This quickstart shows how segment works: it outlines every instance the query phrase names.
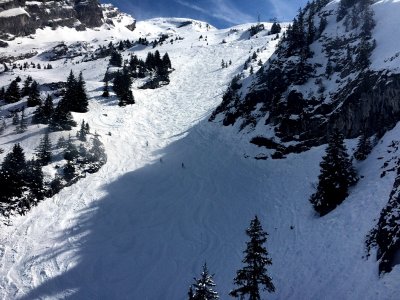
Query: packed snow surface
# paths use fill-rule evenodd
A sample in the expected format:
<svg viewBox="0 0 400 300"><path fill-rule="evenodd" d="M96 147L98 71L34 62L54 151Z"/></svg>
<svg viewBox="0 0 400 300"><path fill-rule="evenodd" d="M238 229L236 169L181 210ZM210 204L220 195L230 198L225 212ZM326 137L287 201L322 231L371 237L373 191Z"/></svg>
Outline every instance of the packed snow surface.
<svg viewBox="0 0 400 300"><path fill-rule="evenodd" d="M399 134L399 127L388 133L366 161L356 166L363 177L349 197L339 208L323 218L316 218L308 201L319 172L319 162L324 151L324 146L281 160L255 160L247 155L262 150L242 142L235 128L225 128L206 121L211 112L219 103L222 95L233 76L242 70L243 62L259 47L263 58L272 54L277 41L264 34L248 39L244 31L247 26L224 30L206 29L201 21L178 29L175 20L158 19L139 23L134 33L121 28L108 31L90 31L70 33L66 28L48 32L40 31L36 35L44 37L36 46L38 52L51 48L67 35L72 39L107 44L114 35L114 42L121 38L155 37L167 29L185 39L156 48L162 53L168 52L175 70L170 76L171 84L155 90L133 90L137 104L123 108L118 107L115 99L106 100L100 97L107 60L74 64L54 61L52 70L33 69L0 79L3 86L18 74L30 75L40 83L65 80L71 68L76 72L82 70L91 97L90 110L87 114L73 114L77 121L84 119L100 134L108 155L107 164L97 173L90 175L34 208L25 216L13 218L12 226L2 226L0 236L0 298L9 299L186 299L189 286L205 261L214 277L221 299L227 299L236 271L240 267L246 240L244 232L256 213L269 235L267 247L274 264L268 270L276 287L276 293L268 295L268 299L398 299L400 270L397 266L390 274L378 279L377 264L374 259L364 260L364 239L388 199L395 173L379 177L387 147ZM1 147L8 151L15 142L20 142L24 149L34 149L34 143L29 137L37 128L31 125L27 134L20 137L8 136L1 140ZM10 43L17 51L28 51L36 41L20 38ZM153 48L137 46L124 53L125 57L132 51L142 58ZM228 68L221 68L221 59L233 62ZM207 36L207 41L198 39L200 35ZM39 56L29 60L41 62ZM355 141L349 141L350 149Z"/></svg>
<svg viewBox="0 0 400 300"><path fill-rule="evenodd" d="M29 16L29 15L23 8L19 7L15 8L13 8L6 10L0 12L0 17L6 17L4 18L12 17L20 15L25 14Z"/></svg>

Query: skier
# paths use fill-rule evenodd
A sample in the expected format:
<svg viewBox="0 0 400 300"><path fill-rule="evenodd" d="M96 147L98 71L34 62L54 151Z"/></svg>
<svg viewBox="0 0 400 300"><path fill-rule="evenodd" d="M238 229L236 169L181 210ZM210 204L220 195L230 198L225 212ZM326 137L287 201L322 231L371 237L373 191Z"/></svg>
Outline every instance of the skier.
<svg viewBox="0 0 400 300"><path fill-rule="evenodd" d="M183 162L182 163L181 165L184 170L185 166Z"/></svg>

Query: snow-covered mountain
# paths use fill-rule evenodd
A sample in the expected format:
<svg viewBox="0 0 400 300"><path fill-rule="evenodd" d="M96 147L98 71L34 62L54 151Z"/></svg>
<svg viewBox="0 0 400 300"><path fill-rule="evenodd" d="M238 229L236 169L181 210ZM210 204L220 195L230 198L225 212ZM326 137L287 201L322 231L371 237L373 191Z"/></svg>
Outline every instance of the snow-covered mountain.
<svg viewBox="0 0 400 300"><path fill-rule="evenodd" d="M299 13L290 29L283 38L274 54L258 73L245 78L240 88L241 82L224 97L224 101L213 114L213 119L217 116L226 125L236 124L240 130L246 128L245 132L252 132L246 137L256 144L277 150L284 153L304 151L313 145L325 143L327 135L334 128L339 128L349 138L358 137L362 131L369 136L376 133L381 134L395 125L399 119L399 93L398 45L393 41L392 32L397 32L399 27L397 22L398 6L395 1L334 1L323 0L311 2Z"/></svg>
<svg viewBox="0 0 400 300"><path fill-rule="evenodd" d="M18 36L23 36L35 33L37 29L48 27L54 29L60 26L64 26L81 30L88 28L96 28L106 23L111 24L114 22L111 20L121 14L116 8L110 5L105 5L101 6L97 0L73 1L64 0L48 1L0 0L0 39L10 40ZM133 21L127 25L132 31L135 26L135 22Z"/></svg>
<svg viewBox="0 0 400 300"><path fill-rule="evenodd" d="M39 203L22 216L15 214L0 227L0 296L5 299L186 299L189 286L206 260L221 299L228 299L236 269L240 268L246 241L245 230L256 213L268 235L267 248L273 263L268 269L277 291L267 297L273 299L398 299L400 270L396 264L397 210L398 180L396 176L400 127L396 123L397 113L389 113L398 91L395 84L398 46L388 30L395 30L400 4L393 0L384 0L371 5L375 25L365 42L376 42L367 67L357 65L360 27L351 25L351 14L337 18L338 1L319 1L313 12L304 9L304 19L313 18L316 29L320 19L326 18L326 27L310 40L308 54L299 53L297 46L287 53L290 40L281 39L283 34L270 34L272 23L246 24L221 30L198 20L161 18L137 22L133 31L129 27L134 19L106 5L102 9L109 20L93 28L80 29L72 26L44 27L27 36L15 36L0 53L0 87L8 87L17 76L21 77L20 88L29 75L38 83L42 97L52 94L55 105L61 101L69 72L83 75L89 100L88 113L71 113L78 125L70 131L53 131L48 134L53 142L54 161L43 169L45 180L50 180L60 173L65 161L56 141L70 134L73 140L83 120L91 125L87 143L96 135L104 146L108 160L97 173L84 173L78 181ZM358 101L369 98L368 94L351 102L351 95L342 101L338 95L357 91L359 80L368 76L379 79L372 86L382 82L382 96L374 100L385 113L379 114L388 123L366 160L354 163L360 179L341 206L322 218L317 217L308 199L315 190L326 134L336 123L351 138L356 137ZM156 88L142 89L148 77L134 77L131 90L136 104L120 107L118 98L110 87L110 98L103 97L104 81L113 71L123 73L123 68L110 65L110 57L117 51L129 65L132 55L143 61L156 51L170 56L169 82ZM11 117L27 102L27 96L15 103L2 103L0 112L7 125L0 137L1 161L18 142L28 158L32 157L48 125L28 123L27 131L17 133ZM326 125L325 129L310 130L316 139L302 147L306 138L291 121L303 120L303 101L309 104L308 117ZM379 277L379 263L375 258L384 248L376 248L387 236L394 241L390 249L390 271ZM350 44L353 66L343 53L347 47L332 47L328 56L325 48L333 42L336 32ZM284 77L275 84L281 84L279 98L269 99L268 89L277 65ZM380 129L372 111L366 132L372 135ZM351 116L347 124L338 117L330 119L330 109L344 109L339 115ZM255 137L271 146L269 150L248 142ZM346 140L347 149L353 153L357 140ZM366 242L371 237L371 258L367 259ZM294 26L280 24L287 37ZM24 109L28 120L34 115L35 108ZM328 60L334 66L330 77L326 75ZM281 159L270 159L275 152L281 152ZM235 97L226 97L229 86ZM222 128L219 121L234 125ZM318 113L323 105L327 114ZM346 106L356 110L352 116ZM298 95L289 101L289 95ZM304 69L296 67L301 62Z"/></svg>

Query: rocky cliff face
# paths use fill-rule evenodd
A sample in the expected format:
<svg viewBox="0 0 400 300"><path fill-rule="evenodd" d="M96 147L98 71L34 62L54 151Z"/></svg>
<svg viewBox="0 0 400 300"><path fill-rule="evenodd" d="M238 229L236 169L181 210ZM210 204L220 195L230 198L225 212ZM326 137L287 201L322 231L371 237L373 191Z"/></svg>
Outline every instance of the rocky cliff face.
<svg viewBox="0 0 400 300"><path fill-rule="evenodd" d="M293 23L283 35L274 55L254 74L246 77L246 73L229 88L221 104L210 119L220 121L225 125L235 125L242 131L245 127L247 132L253 132L249 138L257 145L277 149L284 152L296 152L306 150L309 146L325 143L329 134L335 128L341 130L347 138L355 138L363 131L368 135L379 134L392 127L400 120L400 74L382 68L373 68L371 56L378 56L374 51L377 46L374 35L376 23L374 12L374 1L335 1L317 0L308 4L295 19ZM251 84L241 84L250 80Z"/></svg>
<svg viewBox="0 0 400 300"><path fill-rule="evenodd" d="M50 1L42 0L36 1L14 0L0 0L0 39L6 40L11 39L15 36L21 36L34 33L36 29L48 26L54 28L60 26L74 27L79 30L83 30L87 28L99 27L105 23L110 22L104 12L110 10L110 6L106 6L102 7L97 0L60 0ZM134 23L131 26L131 30L135 28Z"/></svg>

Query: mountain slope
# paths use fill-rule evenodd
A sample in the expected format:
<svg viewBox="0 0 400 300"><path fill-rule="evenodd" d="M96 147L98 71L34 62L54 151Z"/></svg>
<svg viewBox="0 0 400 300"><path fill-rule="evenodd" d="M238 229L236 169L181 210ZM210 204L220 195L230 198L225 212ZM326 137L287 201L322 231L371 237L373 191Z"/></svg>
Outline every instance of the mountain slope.
<svg viewBox="0 0 400 300"><path fill-rule="evenodd" d="M386 133L367 160L356 165L362 178L343 204L324 218L316 217L308 200L319 172L319 164L325 146L318 146L300 154L288 154L284 160L255 160L247 157L260 151L237 134L237 127L224 127L205 121L218 104L232 77L243 71L243 64L254 52L265 62L273 52L278 41L264 31L249 39L247 30L253 23L219 31L201 22L179 19L156 19L137 23L137 30L132 32L121 26L109 29L78 31L62 27L54 31L38 30L36 37L47 35L47 39L34 41L22 37L10 42L10 50L25 52L34 47L38 53L26 60L36 63L46 61L42 54L59 44L59 37L70 36L65 42L68 47L78 41L88 43L89 49L120 39L146 37L151 40L166 32L175 42L156 47L161 53L168 52L175 70L170 74L170 84L155 90L139 90L140 81L133 84L136 105L120 108L114 96L107 100L101 97L104 75L108 65L108 58L82 62L83 56L53 61L53 70L15 70L0 77L1 85L5 85L17 75L25 76L30 73L40 84L65 80L71 68L83 72L90 98L89 113L73 115L78 122L84 119L100 134L108 155L107 164L97 173L91 174L53 197L42 202L25 216L17 216L12 219L12 226L3 226L0 235L0 296L7 299L185 299L189 284L206 260L215 281L222 300L227 298L236 271L240 266L246 238L243 232L256 213L269 235L267 247L273 262L269 272L276 287L276 293L267 296L272 299L398 299L400 270L398 266L382 278L378 278L378 263L373 259L365 260L364 241L387 201L396 175L393 169L400 153L390 145L399 138L399 125ZM18 136L10 134L1 137L1 147L8 151L16 140L32 154L40 128L30 125L27 134ZM143 58L153 48L137 45L122 53L125 59L132 52ZM221 60L233 62L226 68L221 68ZM348 149L354 149L355 140L347 140ZM257 71L260 67L254 60L249 63ZM250 80L243 80L243 86L250 86ZM380 176L384 169L387 175Z"/></svg>
<svg viewBox="0 0 400 300"><path fill-rule="evenodd" d="M400 7L396 1L333 1L320 0L311 2L300 12L292 26L286 33L274 54L260 72L245 79L246 85L227 94L226 98L213 114L212 120L222 121L224 125L235 125L240 130L245 128L245 138L260 146L264 146L285 153L304 151L311 146L325 143L327 135L335 128L339 129L349 138L358 137L362 131L369 136L376 134L380 135L397 124L399 110L398 101L399 97L398 50L389 33L393 30L397 30L396 22ZM265 153L274 153L266 148Z"/></svg>

